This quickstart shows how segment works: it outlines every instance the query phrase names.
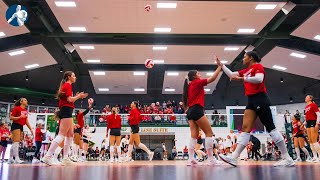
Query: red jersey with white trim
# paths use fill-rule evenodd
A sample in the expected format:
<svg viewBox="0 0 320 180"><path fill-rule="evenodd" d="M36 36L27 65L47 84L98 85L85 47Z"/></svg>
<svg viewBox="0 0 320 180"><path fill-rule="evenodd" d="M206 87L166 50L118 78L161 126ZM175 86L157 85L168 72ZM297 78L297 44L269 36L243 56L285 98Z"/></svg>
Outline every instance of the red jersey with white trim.
<svg viewBox="0 0 320 180"><path fill-rule="evenodd" d="M317 120L317 116L316 112L319 112L319 108L318 107L315 103L312 103L310 104L305 107L305 111L306 121L315 120Z"/></svg>
<svg viewBox="0 0 320 180"><path fill-rule="evenodd" d="M259 73L263 73L264 74L264 78L262 82L263 83L255 84L248 82L244 81L245 95L247 96L254 95L260 93L266 93L265 80L265 74L264 67L260 64L253 64L253 65L245 69L238 71L240 77L253 77L257 74Z"/></svg>

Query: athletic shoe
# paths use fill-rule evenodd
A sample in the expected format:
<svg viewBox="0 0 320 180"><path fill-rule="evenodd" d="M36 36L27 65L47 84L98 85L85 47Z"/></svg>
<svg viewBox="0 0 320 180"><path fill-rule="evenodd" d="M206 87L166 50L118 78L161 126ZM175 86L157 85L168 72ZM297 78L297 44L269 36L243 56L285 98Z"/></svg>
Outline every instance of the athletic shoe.
<svg viewBox="0 0 320 180"><path fill-rule="evenodd" d="M236 159L231 156L227 156L220 154L219 155L220 159L225 162L235 167L237 167L237 159Z"/></svg>
<svg viewBox="0 0 320 180"><path fill-rule="evenodd" d="M285 166L290 167L295 165L295 163L290 156L289 158L285 158L281 160L273 165L275 167L281 166Z"/></svg>
<svg viewBox="0 0 320 180"><path fill-rule="evenodd" d="M60 160L59 162L58 159L53 159L52 162L53 160L53 165L55 165L60 166L61 164Z"/></svg>
<svg viewBox="0 0 320 180"><path fill-rule="evenodd" d="M313 158L313 162L316 163L320 162L319 161L319 159L317 158Z"/></svg>
<svg viewBox="0 0 320 180"><path fill-rule="evenodd" d="M201 165L200 164L194 157L193 159L189 159L187 163L187 166L197 165Z"/></svg>
<svg viewBox="0 0 320 180"><path fill-rule="evenodd" d="M8 164L14 164L15 162L13 158L11 158L8 160Z"/></svg>
<svg viewBox="0 0 320 180"><path fill-rule="evenodd" d="M123 162L122 158L119 158L118 161L118 163L122 163Z"/></svg>
<svg viewBox="0 0 320 180"><path fill-rule="evenodd" d="M212 166L221 165L224 163L222 161L216 160L215 158L213 159L208 160L209 162L208 161L207 165Z"/></svg>
<svg viewBox="0 0 320 180"><path fill-rule="evenodd" d="M153 160L154 152L150 152L148 156L150 162L151 161Z"/></svg>
<svg viewBox="0 0 320 180"><path fill-rule="evenodd" d="M32 160L32 164L37 164L41 162L41 161L35 158Z"/></svg>
<svg viewBox="0 0 320 180"><path fill-rule="evenodd" d="M114 163L114 159L110 159L109 161L110 163Z"/></svg>
<svg viewBox="0 0 320 180"><path fill-rule="evenodd" d="M17 164L21 164L25 162L23 161L18 158L18 159L15 160L16 165Z"/></svg>
<svg viewBox="0 0 320 180"><path fill-rule="evenodd" d="M54 163L51 157L45 156L41 159L41 163L42 162L50 166L54 165Z"/></svg>
<svg viewBox="0 0 320 180"><path fill-rule="evenodd" d="M127 156L124 161L127 162L133 162L134 160L133 161L132 157ZM109 161L110 161L110 160L109 159Z"/></svg>
<svg viewBox="0 0 320 180"><path fill-rule="evenodd" d="M309 156L306 160L306 162L313 162L313 159Z"/></svg>
<svg viewBox="0 0 320 180"><path fill-rule="evenodd" d="M295 162L301 162L302 161L301 158L297 158L297 159L293 161Z"/></svg>
<svg viewBox="0 0 320 180"><path fill-rule="evenodd" d="M79 160L78 161L77 157L73 156L71 156L70 160L74 162L78 162Z"/></svg>
<svg viewBox="0 0 320 180"><path fill-rule="evenodd" d="M67 158L62 160L61 165L66 166L73 165L74 163L69 159L71 158Z"/></svg>

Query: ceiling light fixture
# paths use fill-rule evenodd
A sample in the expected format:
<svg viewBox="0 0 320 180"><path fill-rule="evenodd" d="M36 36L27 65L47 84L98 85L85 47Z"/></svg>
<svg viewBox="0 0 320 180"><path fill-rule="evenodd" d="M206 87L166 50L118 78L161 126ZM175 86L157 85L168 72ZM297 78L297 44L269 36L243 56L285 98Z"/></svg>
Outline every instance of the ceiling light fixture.
<svg viewBox="0 0 320 180"><path fill-rule="evenodd" d="M73 1L55 1L55 5L58 7L76 7L76 3Z"/></svg>
<svg viewBox="0 0 320 180"><path fill-rule="evenodd" d="M26 52L23 50L17 50L19 51L15 51L8 53L10 56L14 56L23 54Z"/></svg>
<svg viewBox="0 0 320 180"><path fill-rule="evenodd" d="M238 31L236 32L241 33L254 33L255 31L255 29L238 29Z"/></svg>
<svg viewBox="0 0 320 180"><path fill-rule="evenodd" d="M157 8L176 8L177 7L177 3L157 3Z"/></svg>
<svg viewBox="0 0 320 180"><path fill-rule="evenodd" d="M276 65L274 65L273 68L275 69L282 70L286 70L288 68Z"/></svg>
<svg viewBox="0 0 320 180"><path fill-rule="evenodd" d="M88 59L87 62L90 63L100 63L100 60L98 59Z"/></svg>
<svg viewBox="0 0 320 180"><path fill-rule="evenodd" d="M32 64L30 65L26 65L25 68L28 69L34 68L39 66L39 64Z"/></svg>
<svg viewBox="0 0 320 180"><path fill-rule="evenodd" d="M86 28L84 27L69 27L69 30L75 32L85 32L86 30Z"/></svg>
<svg viewBox="0 0 320 180"><path fill-rule="evenodd" d="M154 32L163 33L167 32L171 32L171 28L154 28Z"/></svg>
<svg viewBox="0 0 320 180"><path fill-rule="evenodd" d="M96 71L92 73L95 75L103 75L107 74L103 71Z"/></svg>
<svg viewBox="0 0 320 180"><path fill-rule="evenodd" d="M275 4L258 4L255 9L258 10L272 10L276 8L278 6Z"/></svg>

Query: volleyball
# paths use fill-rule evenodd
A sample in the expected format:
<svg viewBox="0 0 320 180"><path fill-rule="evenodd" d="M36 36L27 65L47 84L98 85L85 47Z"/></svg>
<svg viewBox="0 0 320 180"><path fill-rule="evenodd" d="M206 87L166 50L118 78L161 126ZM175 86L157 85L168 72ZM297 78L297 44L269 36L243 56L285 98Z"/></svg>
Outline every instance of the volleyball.
<svg viewBox="0 0 320 180"><path fill-rule="evenodd" d="M145 62L145 67L148 68L148 69L153 68L154 64L153 60L151 59L147 59Z"/></svg>
<svg viewBox="0 0 320 180"><path fill-rule="evenodd" d="M88 104L92 104L94 102L93 98L89 98L88 100Z"/></svg>
<svg viewBox="0 0 320 180"><path fill-rule="evenodd" d="M147 5L144 7L145 11L150 12L151 8L151 5Z"/></svg>

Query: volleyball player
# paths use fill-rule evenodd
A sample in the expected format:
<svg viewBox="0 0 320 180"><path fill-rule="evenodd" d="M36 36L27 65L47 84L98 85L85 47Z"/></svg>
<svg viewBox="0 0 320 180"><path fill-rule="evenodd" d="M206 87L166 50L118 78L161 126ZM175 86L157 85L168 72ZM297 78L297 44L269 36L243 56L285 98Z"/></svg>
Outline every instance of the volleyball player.
<svg viewBox="0 0 320 180"><path fill-rule="evenodd" d="M110 150L110 161L108 162L113 163L114 161L114 151L116 147L118 158L118 162L122 162L121 147L120 148L121 134L121 118L119 114L118 116L118 109L115 107L113 107L112 110L112 114L111 114L107 116L107 120L108 128L110 128Z"/></svg>
<svg viewBox="0 0 320 180"><path fill-rule="evenodd" d="M75 162L76 162L80 161L79 152L83 153L82 152L83 146L82 133L84 126L84 116L90 111L93 102L90 102L90 104L88 104L88 106L85 111L77 110L75 113L78 127L74 130L74 144L73 144L71 160Z"/></svg>
<svg viewBox="0 0 320 180"><path fill-rule="evenodd" d="M28 113L26 108L28 104L28 102L26 98L21 98L15 102L15 106L12 111L10 115L10 119L12 122L11 128L12 140L13 143L10 150L10 157L8 161L9 164L16 163L20 164L24 162L20 160L19 155L19 144L21 140L22 140L21 135L23 132L23 126L26 124L32 134L33 138L34 137L34 133L30 125L28 118ZM15 157L15 160L12 158Z"/></svg>
<svg viewBox="0 0 320 180"><path fill-rule="evenodd" d="M297 157L298 158L294 161L297 162L298 162L302 161L300 155L300 147L304 153L307 157L307 162L312 162L312 160L307 149L305 147L305 140L304 136L303 125L300 121L300 116L299 114L295 114L292 118L293 137L293 138L295 150Z"/></svg>
<svg viewBox="0 0 320 180"><path fill-rule="evenodd" d="M64 149L62 164L67 165L72 164L72 163L68 156L72 143L74 132L74 128L72 114L74 107L74 103L76 100L85 98L89 95L83 92L75 94L77 96L73 96L72 88L72 84L76 82L76 78L75 74L71 71L66 71L60 84L59 89L57 93L57 98L59 99L60 119L59 135L53 140L50 147L48 151L41 161L49 165L53 165L52 155L61 142L64 140L64 146L63 151Z"/></svg>
<svg viewBox="0 0 320 180"><path fill-rule="evenodd" d="M11 135L10 131L8 127L8 123L1 123L0 126L0 152L1 162L4 162L4 158L6 153L7 145L10 139Z"/></svg>
<svg viewBox="0 0 320 180"><path fill-rule="evenodd" d="M130 114L128 120L129 120L129 124L131 128L131 132L129 141L129 145L127 155L127 161L132 161L132 155L133 145L135 142L135 145L139 147L146 152L147 152L149 160L152 161L154 153L155 152L150 151L144 144L140 142L139 127L139 123L141 122L142 118L141 118L139 110L137 109L138 105L139 104L135 101L134 100L131 104L131 109Z"/></svg>
<svg viewBox="0 0 320 180"><path fill-rule="evenodd" d="M319 162L319 160L317 157L317 152L319 156L320 159L320 149L319 144L317 141L318 137L318 133L320 120L320 114L318 106L316 105L314 101L314 97L311 95L307 95L305 99L305 101L307 105L305 108L305 113L306 119L305 123L307 131L308 138L310 142L311 150L312 148L313 158L313 162Z"/></svg>
<svg viewBox="0 0 320 180"><path fill-rule="evenodd" d="M83 143L83 154L85 158L88 152L89 143L89 139L91 139L91 135L89 134L97 132L96 131L96 124L94 124L94 129L93 131L89 131L90 126L88 125L89 124L85 125L85 127L82 132L83 136L82 135Z"/></svg>
<svg viewBox="0 0 320 180"><path fill-rule="evenodd" d="M258 116L275 143L281 152L283 159L280 161L274 164L274 166L294 166L295 164L291 157L289 155L285 143L284 139L282 135L276 128L274 124L272 115L270 107L271 103L267 95L265 84L265 72L263 66L260 64L261 60L256 52L251 51L246 53L245 54L243 60L244 65L248 66L248 68L241 70L237 72L233 72L230 70L217 59L217 64L222 67L223 71L230 77L230 80L243 81L245 89L245 95L248 96L248 104L246 107L243 118L242 131L237 141L237 146L235 150L231 156L220 155L220 158L231 165L237 167L237 160L240 154L247 145L250 139L250 132L255 121Z"/></svg>
<svg viewBox="0 0 320 180"><path fill-rule="evenodd" d="M198 163L194 157L195 147L196 147L197 139L199 132L199 127L204 132L205 136L205 145L207 152L209 161L208 165L219 165L221 161L217 161L213 156L213 143L214 141L213 136L213 132L210 124L209 123L208 119L204 113L204 98L205 94L204 87L216 80L221 70L221 67L218 67L217 69L211 77L206 79L201 79L201 75L197 70L193 70L189 71L188 75L185 80L184 84L183 93L183 101L184 109L188 109L186 112L191 133L191 137L188 149L189 159L187 165L197 164Z"/></svg>

